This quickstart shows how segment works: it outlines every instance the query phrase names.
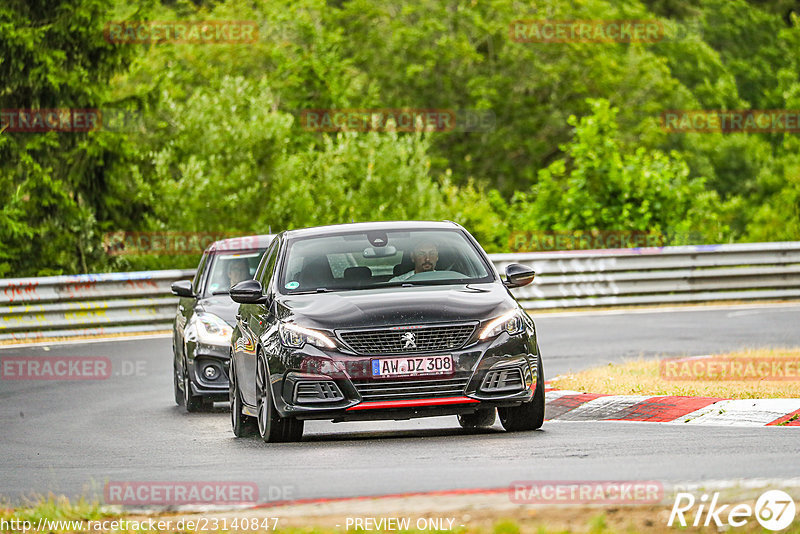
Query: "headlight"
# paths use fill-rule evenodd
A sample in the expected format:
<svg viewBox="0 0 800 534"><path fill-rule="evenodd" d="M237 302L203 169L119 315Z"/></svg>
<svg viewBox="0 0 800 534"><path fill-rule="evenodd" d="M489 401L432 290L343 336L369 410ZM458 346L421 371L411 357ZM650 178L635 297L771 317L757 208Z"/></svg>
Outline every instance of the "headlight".
<svg viewBox="0 0 800 534"><path fill-rule="evenodd" d="M280 323L279 328L279 333L282 343L286 346L294 348L300 348L308 343L319 348L335 348L335 343L326 335L318 331L306 328L290 323Z"/></svg>
<svg viewBox="0 0 800 534"><path fill-rule="evenodd" d="M511 335L515 335L521 333L525 330L525 323L518 310L512 310L489 322L479 336L481 340L497 336L504 331Z"/></svg>
<svg viewBox="0 0 800 534"><path fill-rule="evenodd" d="M196 313L198 339L200 343L212 345L227 346L230 342L232 331L232 327L219 317L213 314L207 313Z"/></svg>

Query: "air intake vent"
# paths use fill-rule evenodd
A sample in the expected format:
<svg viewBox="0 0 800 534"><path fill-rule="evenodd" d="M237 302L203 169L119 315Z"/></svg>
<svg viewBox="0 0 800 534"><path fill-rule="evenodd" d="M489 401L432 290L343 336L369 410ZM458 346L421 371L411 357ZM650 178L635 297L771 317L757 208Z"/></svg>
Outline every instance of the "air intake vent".
<svg viewBox="0 0 800 534"><path fill-rule="evenodd" d="M469 377L451 379L388 381L354 382L355 387L364 401L403 400L422 398L444 397L461 396L468 382Z"/></svg>
<svg viewBox="0 0 800 534"><path fill-rule="evenodd" d="M479 391L490 393L502 393L520 391L525 388L522 372L518 367L512 369L490 370L487 374Z"/></svg>
<svg viewBox="0 0 800 534"><path fill-rule="evenodd" d="M297 404L304 404L323 403L340 401L345 398L334 381L305 381L297 383L295 389L294 402Z"/></svg>

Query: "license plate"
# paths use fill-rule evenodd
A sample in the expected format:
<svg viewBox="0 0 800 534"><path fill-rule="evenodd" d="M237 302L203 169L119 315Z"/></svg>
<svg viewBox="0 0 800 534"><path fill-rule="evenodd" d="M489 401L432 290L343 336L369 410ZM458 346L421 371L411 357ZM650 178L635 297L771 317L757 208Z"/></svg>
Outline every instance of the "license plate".
<svg viewBox="0 0 800 534"><path fill-rule="evenodd" d="M448 375L453 373L454 368L452 355L438 356L431 356L388 358L372 360L372 376L381 378L386 377L411 376L436 375Z"/></svg>

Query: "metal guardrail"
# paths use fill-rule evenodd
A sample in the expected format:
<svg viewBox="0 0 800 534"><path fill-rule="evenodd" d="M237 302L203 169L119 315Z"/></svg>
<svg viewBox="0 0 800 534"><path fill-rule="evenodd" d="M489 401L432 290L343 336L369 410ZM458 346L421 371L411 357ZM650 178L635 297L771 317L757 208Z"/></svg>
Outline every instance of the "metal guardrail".
<svg viewBox="0 0 800 534"><path fill-rule="evenodd" d="M163 271L93 274L36 278L0 279L0 340L26 339L46 337L70 337L80 335L149 331L169 328L175 314L176 298L170 294L170 284L176 280L192 278L195 270L165 270Z"/></svg>
<svg viewBox="0 0 800 534"><path fill-rule="evenodd" d="M701 302L724 300L783 299L800 298L800 242L712 245L629 249L503 254L489 255L499 273L510 263L520 263L531 267L538 273L532 285L511 290L527 309L538 309ZM194 270L168 270L164 271L96 274L39 278L0 279L0 340L24 339L158 330L169 328L174 317L176 300L170 293L170 284L176 280L192 278Z"/></svg>
<svg viewBox="0 0 800 534"><path fill-rule="evenodd" d="M512 254L496 254L490 257L500 273L510 262L531 266L538 275L531 285L513 290L516 297L529 309L535 309L703 302L725 300L785 299L800 297L800 242L684 246L651 248Z"/></svg>

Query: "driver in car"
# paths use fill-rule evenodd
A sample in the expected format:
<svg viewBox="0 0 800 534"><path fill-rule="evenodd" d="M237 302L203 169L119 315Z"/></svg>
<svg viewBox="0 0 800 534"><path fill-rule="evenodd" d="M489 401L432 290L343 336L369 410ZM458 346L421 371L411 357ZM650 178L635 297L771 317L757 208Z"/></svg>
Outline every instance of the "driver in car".
<svg viewBox="0 0 800 534"><path fill-rule="evenodd" d="M418 273L425 272L429 272L435 270L436 264L438 260L438 248L433 242L420 242L415 247L411 254L411 259L414 264L414 269L405 273L392 278L389 282L403 281Z"/></svg>
<svg viewBox="0 0 800 534"><path fill-rule="evenodd" d="M231 261L228 266L228 276L231 287L244 280L251 279L248 261L244 259L240 259Z"/></svg>

